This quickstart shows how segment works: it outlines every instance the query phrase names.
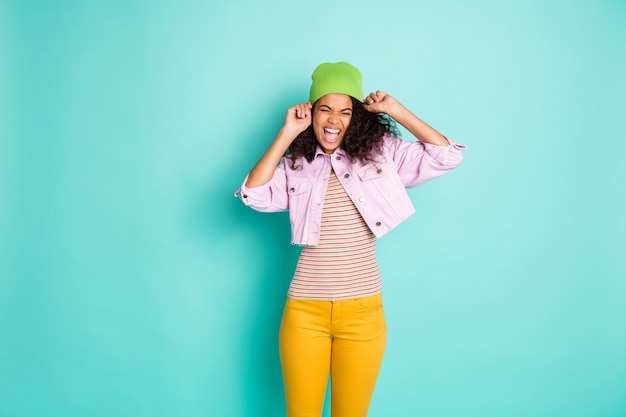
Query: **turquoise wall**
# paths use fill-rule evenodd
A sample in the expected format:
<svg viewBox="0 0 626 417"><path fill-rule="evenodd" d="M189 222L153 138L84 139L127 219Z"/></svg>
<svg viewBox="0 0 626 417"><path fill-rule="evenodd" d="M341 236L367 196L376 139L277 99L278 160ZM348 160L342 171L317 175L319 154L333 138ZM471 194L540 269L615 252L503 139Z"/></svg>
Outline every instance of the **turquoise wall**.
<svg viewBox="0 0 626 417"><path fill-rule="evenodd" d="M269 417L284 415L276 336L286 290L299 250L290 245L287 215L255 213L231 195L281 126L286 108L307 98L310 71L320 62L348 60L363 70L365 90L386 90L443 133L469 146L464 164L451 173L410 192L418 213L378 242L389 331L388 347L369 416L512 417L613 417L626 416L626 170L624 162L626 131L626 4L623 0L553 1L317 1L2 1L0 14L0 416Z"/></svg>

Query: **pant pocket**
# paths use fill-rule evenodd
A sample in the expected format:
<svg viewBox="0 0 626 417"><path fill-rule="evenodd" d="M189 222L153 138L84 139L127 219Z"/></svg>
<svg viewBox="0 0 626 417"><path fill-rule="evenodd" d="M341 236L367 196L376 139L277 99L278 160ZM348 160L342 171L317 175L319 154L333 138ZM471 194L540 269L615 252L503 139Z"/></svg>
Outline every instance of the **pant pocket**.
<svg viewBox="0 0 626 417"><path fill-rule="evenodd" d="M383 304L382 293L380 293L375 295L361 298L357 299L359 306L364 309L373 310L383 309Z"/></svg>

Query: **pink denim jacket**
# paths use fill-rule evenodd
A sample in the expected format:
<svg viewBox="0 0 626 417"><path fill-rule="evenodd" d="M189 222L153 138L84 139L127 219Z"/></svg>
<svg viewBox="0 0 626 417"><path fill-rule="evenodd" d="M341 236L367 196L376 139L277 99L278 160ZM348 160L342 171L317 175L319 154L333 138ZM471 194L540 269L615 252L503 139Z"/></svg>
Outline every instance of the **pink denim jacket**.
<svg viewBox="0 0 626 417"><path fill-rule="evenodd" d="M319 147L313 161L309 163L303 158L298 159L294 169L290 160L284 157L276 169L271 180L264 185L252 188L245 187L246 178L235 196L254 209L263 212L289 211L293 244L304 245L315 245L319 243L322 209L330 173L332 168L343 187L376 237L381 237L415 212L405 188L418 186L451 170L459 165L463 158L461 152L466 147L449 140L450 145L440 146L419 142L406 142L396 137L386 136L383 156L378 158L379 162L362 165L358 162L352 164L340 147L331 155L325 154Z"/></svg>

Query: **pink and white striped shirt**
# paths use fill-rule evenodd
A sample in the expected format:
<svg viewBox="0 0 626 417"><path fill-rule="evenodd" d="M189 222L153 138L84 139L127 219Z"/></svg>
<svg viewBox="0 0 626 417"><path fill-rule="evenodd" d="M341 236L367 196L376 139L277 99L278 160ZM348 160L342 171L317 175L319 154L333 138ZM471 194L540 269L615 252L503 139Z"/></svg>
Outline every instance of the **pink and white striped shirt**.
<svg viewBox="0 0 626 417"><path fill-rule="evenodd" d="M322 209L320 240L318 245L304 247L300 255L294 276L288 292L288 297L299 299L332 300L355 298L373 295L381 292L382 285L375 252L375 236L365 222L333 171L330 176L327 190Z"/></svg>

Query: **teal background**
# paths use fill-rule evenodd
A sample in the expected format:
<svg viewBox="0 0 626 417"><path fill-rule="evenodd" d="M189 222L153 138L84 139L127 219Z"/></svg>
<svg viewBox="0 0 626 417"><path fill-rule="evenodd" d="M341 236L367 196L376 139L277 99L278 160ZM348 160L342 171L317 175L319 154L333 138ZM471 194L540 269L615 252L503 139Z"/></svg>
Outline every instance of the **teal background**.
<svg viewBox="0 0 626 417"><path fill-rule="evenodd" d="M439 130L469 147L464 164L448 175L409 192L419 212L378 242L389 332L386 355L369 416L626 417L626 267L624 256L626 225L626 80L626 2L622 0L570 1L412 1L177 1L2 1L0 11L0 416L282 416L284 407L276 338L285 293L299 250L289 244L289 223L286 214L261 214L242 206L232 194L281 126L286 108L307 98L310 72L321 62L347 60L363 70L365 90L386 90Z"/></svg>

